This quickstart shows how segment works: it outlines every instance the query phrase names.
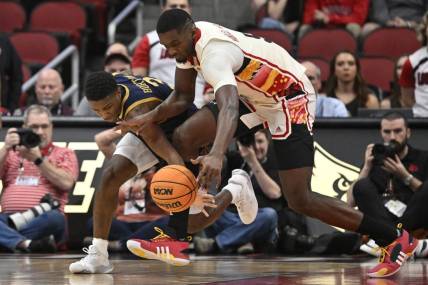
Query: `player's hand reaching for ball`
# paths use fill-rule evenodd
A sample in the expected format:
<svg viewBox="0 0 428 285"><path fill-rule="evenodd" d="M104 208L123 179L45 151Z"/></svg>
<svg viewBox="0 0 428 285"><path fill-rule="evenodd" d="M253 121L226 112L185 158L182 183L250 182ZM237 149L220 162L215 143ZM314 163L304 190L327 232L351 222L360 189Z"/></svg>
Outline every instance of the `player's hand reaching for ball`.
<svg viewBox="0 0 428 285"><path fill-rule="evenodd" d="M215 182L218 189L221 181L221 173L223 161L223 155L213 154L211 153L203 156L199 156L195 159L191 159L191 161L194 165L199 164L199 173L197 178L197 182L202 186L200 187L209 188L211 182Z"/></svg>
<svg viewBox="0 0 428 285"><path fill-rule="evenodd" d="M207 217L209 217L208 213L205 209L205 207L213 208L217 208L217 206L215 202L215 197L212 195L207 193L207 189L200 187L197 192L196 198L192 204L191 208L196 210L196 209L201 212Z"/></svg>
<svg viewBox="0 0 428 285"><path fill-rule="evenodd" d="M153 109L152 111L134 117L134 118L127 120L117 122L117 123L121 129L130 129L134 130L137 134L143 131L145 126L148 125L160 123L156 120L156 113Z"/></svg>

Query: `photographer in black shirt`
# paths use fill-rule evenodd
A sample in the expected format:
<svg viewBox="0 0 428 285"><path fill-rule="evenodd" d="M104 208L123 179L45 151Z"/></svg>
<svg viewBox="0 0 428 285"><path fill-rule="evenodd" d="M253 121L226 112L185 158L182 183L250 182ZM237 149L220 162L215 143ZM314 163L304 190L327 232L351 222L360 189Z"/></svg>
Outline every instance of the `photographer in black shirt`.
<svg viewBox="0 0 428 285"><path fill-rule="evenodd" d="M353 200L348 202L357 206L363 213L379 220L387 220L397 224L401 223L403 228L411 232L421 229L428 229L428 221L426 217L428 213L427 203L428 199L428 152L416 149L409 145L408 140L411 134L406 118L400 112L389 112L381 118L380 128L383 144L368 144L365 154L365 160L358 179L352 190ZM428 243L423 240L416 252L416 256L427 255L421 251L421 247L427 248Z"/></svg>

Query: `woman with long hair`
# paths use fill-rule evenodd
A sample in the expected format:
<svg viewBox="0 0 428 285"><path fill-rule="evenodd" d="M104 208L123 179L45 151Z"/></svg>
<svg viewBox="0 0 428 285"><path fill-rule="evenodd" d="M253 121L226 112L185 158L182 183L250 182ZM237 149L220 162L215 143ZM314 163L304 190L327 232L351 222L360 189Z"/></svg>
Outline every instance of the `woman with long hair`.
<svg viewBox="0 0 428 285"><path fill-rule="evenodd" d="M391 95L381 101L381 108L383 109L398 108L402 108L404 105L403 99L401 95L401 91L399 83L399 81L405 61L408 59L408 55L402 55L396 60L394 68L394 72L393 79L391 83Z"/></svg>
<svg viewBox="0 0 428 285"><path fill-rule="evenodd" d="M357 116L358 108L366 108L375 109L379 108L379 102L376 96L370 91L361 75L360 64L356 56L352 53L348 51L342 51L337 53L330 62L330 75L327 81L325 90L326 96L337 98L343 102L351 116Z"/></svg>

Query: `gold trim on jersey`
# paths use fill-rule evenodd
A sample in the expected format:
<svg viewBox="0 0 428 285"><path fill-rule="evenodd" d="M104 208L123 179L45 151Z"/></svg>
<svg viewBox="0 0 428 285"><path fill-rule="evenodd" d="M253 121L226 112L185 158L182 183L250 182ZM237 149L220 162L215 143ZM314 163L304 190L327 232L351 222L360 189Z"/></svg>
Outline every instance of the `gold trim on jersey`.
<svg viewBox="0 0 428 285"><path fill-rule="evenodd" d="M162 102L162 100L158 98L154 97L150 97L152 98L147 98L137 101L133 103L127 108L125 112L124 117L125 118L130 111L131 111L136 107L142 104L149 102L157 101Z"/></svg>
<svg viewBox="0 0 428 285"><path fill-rule="evenodd" d="M118 84L118 86L120 86L124 88L125 90L125 95L123 99L122 98L121 107L121 112L119 116L119 119L123 119L124 118L124 114L125 110L124 109L124 105L127 100L129 96L129 92L130 92L127 86L122 84Z"/></svg>
<svg viewBox="0 0 428 285"><path fill-rule="evenodd" d="M236 75L239 77L243 80L251 80L253 77L256 72L257 74L257 72L262 65L262 63L253 59L250 60L250 61L244 69L238 74Z"/></svg>

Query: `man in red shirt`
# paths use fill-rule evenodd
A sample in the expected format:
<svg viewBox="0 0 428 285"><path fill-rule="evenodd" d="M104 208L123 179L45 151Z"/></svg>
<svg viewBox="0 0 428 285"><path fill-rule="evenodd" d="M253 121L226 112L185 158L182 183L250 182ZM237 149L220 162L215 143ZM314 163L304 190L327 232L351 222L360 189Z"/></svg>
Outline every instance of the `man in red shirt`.
<svg viewBox="0 0 428 285"><path fill-rule="evenodd" d="M307 32L314 26L323 27L346 27L356 38L360 35L361 27L364 24L368 14L369 0L307 0L304 7L303 24L300 28L299 37L303 36Z"/></svg>
<svg viewBox="0 0 428 285"><path fill-rule="evenodd" d="M13 250L36 251L55 251L55 244L53 236L57 242L63 237L65 226L64 207L68 199L68 191L72 189L78 176L78 162L75 153L69 149L52 145L52 138L53 129L50 112L46 107L39 105L32 105L25 111L23 127L30 129L40 137L40 144L32 148L24 146L16 128L9 129L4 140L4 145L0 150L0 174L3 184L3 188L1 200L0 227L0 246ZM59 202L58 208L54 206L40 208L37 216L33 210L34 219L28 219L21 225L11 221L10 216L15 213L26 211L40 204L41 200L48 193L53 199Z"/></svg>

